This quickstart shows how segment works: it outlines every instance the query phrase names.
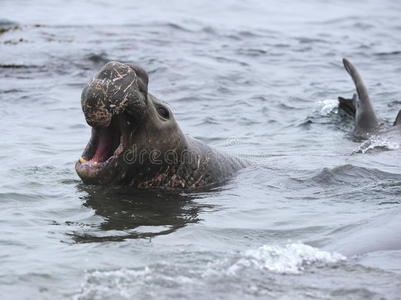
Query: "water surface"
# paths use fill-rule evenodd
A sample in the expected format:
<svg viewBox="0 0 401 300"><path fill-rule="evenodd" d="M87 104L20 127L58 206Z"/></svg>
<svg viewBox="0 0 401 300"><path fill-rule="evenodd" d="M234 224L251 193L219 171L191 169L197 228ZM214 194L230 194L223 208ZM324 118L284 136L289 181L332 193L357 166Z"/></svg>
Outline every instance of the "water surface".
<svg viewBox="0 0 401 300"><path fill-rule="evenodd" d="M365 142L352 137L353 120L336 107L336 96L351 96L354 88L340 61L346 56L359 68L378 114L390 125L401 107L401 35L400 6L397 0L355 2L343 1L204 1L196 3L175 0L145 2L118 1L115 5L105 1L20 1L2 0L0 16L0 124L1 128L0 169L0 290L3 299L381 299L398 299L401 288L401 249L387 247L387 240L401 240L399 226L401 181L400 140L385 135ZM205 192L178 195L134 191L128 188L93 187L82 184L74 170L74 165L91 135L80 108L80 93L85 84L103 64L110 60L138 63L150 74L149 91L170 104L183 131L223 151L248 157L256 162L255 166L243 170L224 186ZM354 241L367 244L364 253L352 254ZM367 237L361 241L352 236Z"/></svg>

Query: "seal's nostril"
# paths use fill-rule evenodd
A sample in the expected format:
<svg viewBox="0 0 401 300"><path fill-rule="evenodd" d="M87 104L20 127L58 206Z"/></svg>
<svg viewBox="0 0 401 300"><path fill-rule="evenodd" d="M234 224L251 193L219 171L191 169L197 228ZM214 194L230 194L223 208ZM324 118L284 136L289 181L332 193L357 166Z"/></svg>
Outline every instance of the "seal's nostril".
<svg viewBox="0 0 401 300"><path fill-rule="evenodd" d="M102 108L98 108L90 109L92 108L84 109L85 118L88 124L89 125L93 127L107 127L110 125L112 118L112 113L104 107L100 107Z"/></svg>

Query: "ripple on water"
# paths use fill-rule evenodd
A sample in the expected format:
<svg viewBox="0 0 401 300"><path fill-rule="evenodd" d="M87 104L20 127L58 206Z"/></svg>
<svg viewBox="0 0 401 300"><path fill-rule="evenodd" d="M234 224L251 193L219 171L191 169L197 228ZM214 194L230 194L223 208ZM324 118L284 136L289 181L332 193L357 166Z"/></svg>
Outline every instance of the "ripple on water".
<svg viewBox="0 0 401 300"><path fill-rule="evenodd" d="M325 268L334 266L343 263L346 258L340 254L327 252L301 243L293 243L285 245L268 245L238 253L226 253L225 258L218 258L202 253L196 254L202 264L189 263L187 255L183 255L180 260L173 263L169 262L158 263L135 269L99 270L88 271L83 280L80 293L75 295L75 299L91 299L120 297L124 299L128 299L134 296L143 299L150 297L156 297L164 299L174 296L178 298L191 296L203 299L211 292L219 294L229 286L235 290L234 294L242 293L249 294L266 290L271 292L269 285L274 284L274 274L281 276L288 274L300 274L313 267ZM254 278L259 276L259 282L250 289L248 285ZM233 292L225 290L227 297ZM153 285L152 289L147 288Z"/></svg>
<svg viewBox="0 0 401 300"><path fill-rule="evenodd" d="M29 193L26 192L22 193L13 192L10 192L6 193L0 193L0 201L3 202L26 202L31 203L29 202L41 200L46 197L44 196L46 195Z"/></svg>
<svg viewBox="0 0 401 300"><path fill-rule="evenodd" d="M348 164L329 169L330 168L325 168L316 175L314 175L311 179L315 182L319 184L330 185L342 185L346 183L348 185L354 185L358 186L363 183L375 183L379 181L395 181L399 182L401 179L401 175L381 171L377 169L367 168Z"/></svg>

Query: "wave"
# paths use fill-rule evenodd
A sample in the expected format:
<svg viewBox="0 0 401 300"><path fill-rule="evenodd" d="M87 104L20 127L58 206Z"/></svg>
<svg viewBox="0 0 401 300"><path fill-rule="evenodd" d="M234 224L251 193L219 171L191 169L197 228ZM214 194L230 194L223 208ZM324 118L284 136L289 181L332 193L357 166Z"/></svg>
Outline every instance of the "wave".
<svg viewBox="0 0 401 300"><path fill-rule="evenodd" d="M338 251L347 255L358 255L380 251L388 251L401 250L401 230L401 221L400 217L401 209L398 207L387 212L374 217L363 223L340 232L332 243L327 249ZM393 264L393 267L398 266L400 272L401 270L400 264Z"/></svg>
<svg viewBox="0 0 401 300"><path fill-rule="evenodd" d="M195 291L195 295L203 294L216 286L216 282L235 282L236 287L246 286L240 283L249 279L248 273L255 274L262 279L260 272L268 272L285 276L289 274L299 274L305 271L307 266L316 265L320 267L340 263L346 260L345 256L337 253L324 251L301 243L293 243L285 245L264 245L255 249L251 249L235 254L231 254L231 258L215 258L209 254L209 258L198 259L205 254L193 253L192 257L197 257L197 265L186 262L185 258L191 260L191 256L186 253L175 263L162 263L130 269L124 268L113 270L95 270L87 272L82 282L80 292L75 295L74 299L96 299L115 298L130 299L141 294L141 298L167 298ZM221 288L227 289L227 285ZM266 280L270 278L265 276Z"/></svg>
<svg viewBox="0 0 401 300"><path fill-rule="evenodd" d="M363 154L368 152L377 151L396 150L400 148L400 144L396 142L392 141L385 137L379 136L373 136L366 141L361 144L358 148L354 150L354 153L361 153Z"/></svg>
<svg viewBox="0 0 401 300"><path fill-rule="evenodd" d="M332 99L326 99L319 102L320 107L321 105L320 114L323 116L328 116L329 114L338 112L338 100Z"/></svg>
<svg viewBox="0 0 401 300"><path fill-rule="evenodd" d="M350 164L346 164L332 168L325 168L311 178L315 182L321 184L338 184L342 185L345 183L352 185L357 183L358 185L362 182L376 182L379 180L401 180L401 175L397 174L390 173L378 170L378 169L355 166Z"/></svg>
<svg viewBox="0 0 401 300"><path fill-rule="evenodd" d="M264 269L273 272L283 274L298 274L303 272L306 266L314 264L324 265L336 263L345 260L346 257L338 253L324 251L314 247L300 243L292 243L284 246L274 245L265 245L257 249L247 250L240 259L239 259L227 269L227 273L231 275L237 274L242 270L246 268Z"/></svg>

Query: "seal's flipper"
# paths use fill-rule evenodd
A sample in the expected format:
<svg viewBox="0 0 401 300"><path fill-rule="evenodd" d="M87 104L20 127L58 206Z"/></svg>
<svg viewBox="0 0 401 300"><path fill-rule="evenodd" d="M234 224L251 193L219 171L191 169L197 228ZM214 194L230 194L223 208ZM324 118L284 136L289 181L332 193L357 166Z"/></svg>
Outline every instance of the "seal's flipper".
<svg viewBox="0 0 401 300"><path fill-rule="evenodd" d="M354 102L355 110L356 123L355 128L356 131L369 131L373 130L378 127L379 123L370 101L367 90L361 78L359 73L356 69L348 60L344 58L343 63L346 70L349 74L353 80L357 91L358 97L356 97L356 101Z"/></svg>
<svg viewBox="0 0 401 300"><path fill-rule="evenodd" d="M357 100L357 95L355 94L353 94L353 98L351 99L346 99L342 97L338 97L339 104L339 108L343 109L344 111L352 116L355 116L356 111L355 107L355 103Z"/></svg>
<svg viewBox="0 0 401 300"><path fill-rule="evenodd" d="M393 124L394 126L398 126L401 125L401 109L398 113L396 118Z"/></svg>

